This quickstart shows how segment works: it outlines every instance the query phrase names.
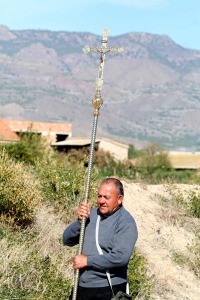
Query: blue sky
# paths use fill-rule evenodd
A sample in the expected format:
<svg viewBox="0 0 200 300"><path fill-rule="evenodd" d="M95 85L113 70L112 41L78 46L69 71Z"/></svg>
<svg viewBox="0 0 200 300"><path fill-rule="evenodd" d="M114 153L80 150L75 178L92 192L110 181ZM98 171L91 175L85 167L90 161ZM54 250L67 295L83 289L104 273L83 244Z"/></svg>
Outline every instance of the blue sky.
<svg viewBox="0 0 200 300"><path fill-rule="evenodd" d="M11 30L20 29L45 29L57 31L89 32L101 35L104 28L110 28L110 35L114 36L131 32L146 32L156 34L166 34L175 42L184 47L200 50L200 0L0 0L0 24L8 26Z"/></svg>

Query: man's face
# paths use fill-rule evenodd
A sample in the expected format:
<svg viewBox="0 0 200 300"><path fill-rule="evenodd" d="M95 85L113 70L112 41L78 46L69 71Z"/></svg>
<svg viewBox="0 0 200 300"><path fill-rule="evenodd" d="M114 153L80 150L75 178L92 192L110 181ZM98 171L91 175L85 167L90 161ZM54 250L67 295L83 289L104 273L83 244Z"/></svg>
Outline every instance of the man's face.
<svg viewBox="0 0 200 300"><path fill-rule="evenodd" d="M97 203L101 214L106 214L112 212L117 209L122 202L123 200L123 196L121 195L119 195L119 193L114 184L115 183L105 183L99 186L98 193Z"/></svg>

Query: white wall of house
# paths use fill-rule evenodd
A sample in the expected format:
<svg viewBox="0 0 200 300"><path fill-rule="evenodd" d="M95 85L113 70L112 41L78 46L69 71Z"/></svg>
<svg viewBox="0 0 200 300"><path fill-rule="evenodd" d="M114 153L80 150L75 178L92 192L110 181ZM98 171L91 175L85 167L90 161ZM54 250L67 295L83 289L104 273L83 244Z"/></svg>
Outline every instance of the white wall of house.
<svg viewBox="0 0 200 300"><path fill-rule="evenodd" d="M128 152L129 146L126 144L121 143L113 141L113 140L106 139L104 138L100 138L99 146L99 150L108 151L114 158L115 159L119 161L127 160L128 158Z"/></svg>

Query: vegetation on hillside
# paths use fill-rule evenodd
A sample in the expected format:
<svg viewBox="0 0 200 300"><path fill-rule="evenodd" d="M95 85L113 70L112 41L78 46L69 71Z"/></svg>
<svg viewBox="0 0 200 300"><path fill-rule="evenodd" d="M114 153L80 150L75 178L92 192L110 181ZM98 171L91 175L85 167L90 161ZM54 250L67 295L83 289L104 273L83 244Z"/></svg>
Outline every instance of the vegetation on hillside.
<svg viewBox="0 0 200 300"><path fill-rule="evenodd" d="M199 224L198 220L200 217L200 195L199 190L195 184L192 189L190 188L183 193L181 193L174 183L168 186L168 190L170 197L161 197L161 202L163 206L163 218L174 225L178 225L181 227L190 227L190 232L192 232L194 236L194 240L192 245L188 246L188 251L187 255L180 252L178 253L172 253L173 259L176 263L182 266L188 266L189 269L193 271L198 278L200 278L200 237L198 225Z"/></svg>
<svg viewBox="0 0 200 300"><path fill-rule="evenodd" d="M87 172L87 154L77 151L67 154L55 152L48 148L42 138L28 133L24 135L18 144L0 146L0 250L2 254L0 260L0 299L49 300L58 299L63 300L68 298L72 288L72 281L71 258L75 251L62 246L61 236L63 228L74 219L78 204L84 194L84 188ZM156 147L152 146L139 153L134 149L134 155L138 160L137 169L129 160L125 162L116 162L109 153L97 152L94 156L94 164L90 189L90 201L93 205L99 180L106 176L114 176L135 181L142 180L149 182L159 182L165 178L169 180L172 169L167 158L167 154ZM147 263L145 259L136 249L131 259L129 267L129 279L131 294L139 299L149 299L152 290L153 284L147 274ZM199 218L200 214L199 195L190 193L184 205L187 213ZM199 255L198 257L199 242L197 242L191 250L194 256L193 267L198 277ZM199 178L196 173L189 177L191 182L198 182ZM165 172L169 175L164 176Z"/></svg>
<svg viewBox="0 0 200 300"><path fill-rule="evenodd" d="M40 189L40 183L33 174L29 172L27 167L19 162L15 163L7 154L5 151L1 151L0 154L0 209L1 213L0 217L0 221L4 221L9 224L18 224L24 226L32 221L35 207L41 203L42 199L42 195Z"/></svg>

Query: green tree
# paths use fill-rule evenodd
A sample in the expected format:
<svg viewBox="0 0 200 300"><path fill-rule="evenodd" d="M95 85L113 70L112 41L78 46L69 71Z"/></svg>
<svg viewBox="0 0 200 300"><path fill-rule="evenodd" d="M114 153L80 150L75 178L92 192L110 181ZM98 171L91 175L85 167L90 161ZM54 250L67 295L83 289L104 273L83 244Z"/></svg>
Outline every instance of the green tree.
<svg viewBox="0 0 200 300"><path fill-rule="evenodd" d="M14 144L10 143L6 145L4 145L5 149L9 156L17 161L22 161L26 163L27 164L35 164L35 161L39 159L39 160L43 158L44 152L47 152L47 146L46 139L39 134L32 131L30 126L27 132L23 133L21 131L20 136L20 141Z"/></svg>
<svg viewBox="0 0 200 300"><path fill-rule="evenodd" d="M128 154L128 159L131 159L137 157L141 155L141 151L136 149L133 145L129 145Z"/></svg>
<svg viewBox="0 0 200 300"><path fill-rule="evenodd" d="M149 178L153 177L157 172L162 173L163 172L169 171L172 169L170 161L169 161L167 152L165 151L159 146L155 144L150 144L145 148L143 149L143 153L140 159L139 164L139 168L141 173L145 176Z"/></svg>

